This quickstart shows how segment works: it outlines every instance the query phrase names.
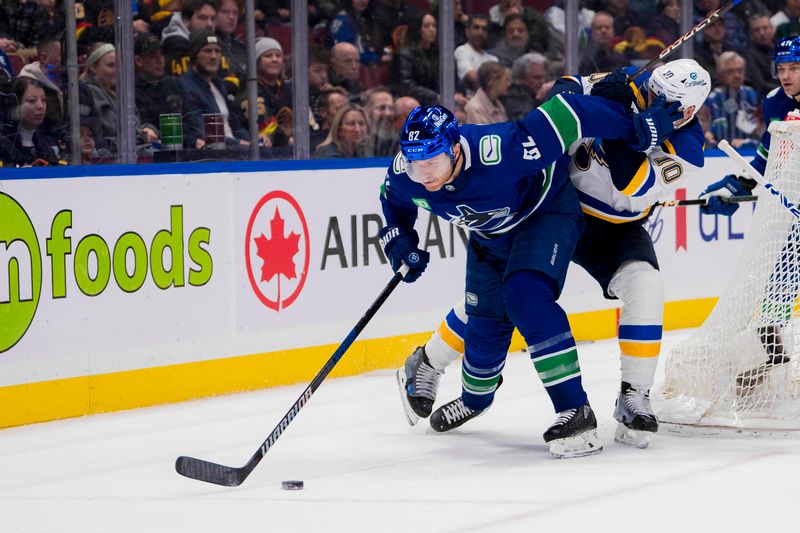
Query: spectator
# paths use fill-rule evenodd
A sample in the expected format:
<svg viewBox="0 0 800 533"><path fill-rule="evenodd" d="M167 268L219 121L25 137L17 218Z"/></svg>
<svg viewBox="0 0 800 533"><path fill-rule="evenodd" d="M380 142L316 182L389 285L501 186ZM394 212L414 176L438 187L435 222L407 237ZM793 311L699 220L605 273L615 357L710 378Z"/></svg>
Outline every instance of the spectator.
<svg viewBox="0 0 800 533"><path fill-rule="evenodd" d="M706 26L704 30L704 39L700 44L695 46L695 58L699 64L711 74L712 80L712 85L718 84L716 70L717 60L720 55L729 49L725 43L726 27L723 20L718 20Z"/></svg>
<svg viewBox="0 0 800 533"><path fill-rule="evenodd" d="M332 122L338 110L348 102L349 96L346 90L341 87L336 86L328 89L322 89L319 101L320 105L320 114L319 129L315 131L310 131L310 144L312 151L327 138L331 128Z"/></svg>
<svg viewBox="0 0 800 533"><path fill-rule="evenodd" d="M549 77L548 70L548 59L540 53L532 52L526 54L515 60L511 68L512 82L507 95L499 97L508 114L508 119L512 121L521 119L542 103L544 96L539 94Z"/></svg>
<svg viewBox="0 0 800 533"><path fill-rule="evenodd" d="M528 51L529 37L529 33L527 25L524 18L521 14L513 14L506 17L503 26L503 36L497 43L494 48L490 49L489 53L497 57L499 62L506 66L510 67L514 61Z"/></svg>
<svg viewBox="0 0 800 533"><path fill-rule="evenodd" d="M368 124L366 114L360 106L348 103L338 110L332 122L328 136L317 148L314 154L314 159L343 158L352 158L371 157L367 145L369 134Z"/></svg>
<svg viewBox="0 0 800 533"><path fill-rule="evenodd" d="M747 44L747 31L744 21L731 11L721 17L724 22L725 32L725 50L734 50L738 51L746 49ZM697 0L695 3L695 24L706 18L710 14L718 10L721 6L721 0ZM701 63L701 66L706 66Z"/></svg>
<svg viewBox="0 0 800 533"><path fill-rule="evenodd" d="M776 36L778 40L786 36L797 35L800 30L800 0L785 0L783 8L771 17L770 21L773 27L776 31Z"/></svg>
<svg viewBox="0 0 800 533"><path fill-rule="evenodd" d="M632 65L641 66L657 56L667 46L663 42L653 37L647 37L644 29L638 26L632 26L626 30L621 41L612 47L612 52L623 56L626 62Z"/></svg>
<svg viewBox="0 0 800 533"><path fill-rule="evenodd" d="M218 75L221 61L221 51L216 34L210 29L194 30L190 35L189 43L190 69L179 78L184 96L184 141L190 148L202 148L205 144L204 135L203 114L221 114L223 118L226 146L248 146L248 132L242 123L238 114L229 111L225 89Z"/></svg>
<svg viewBox="0 0 800 533"><path fill-rule="evenodd" d="M394 105L394 129L399 133L408 116L412 110L421 105L419 101L412 97L406 96L396 98Z"/></svg>
<svg viewBox="0 0 800 533"><path fill-rule="evenodd" d="M745 77L745 60L737 53L730 50L721 54L717 61L717 74L719 78L719 86L714 89L709 96L706 103L711 114L711 132L718 143L722 139L728 139L733 148L746 147L755 148L760 138L764 128L760 118L757 113L761 99L756 91L751 87L744 85Z"/></svg>
<svg viewBox="0 0 800 533"><path fill-rule="evenodd" d="M48 164L54 165L58 163L58 157L53 148L54 142L47 134L47 129L42 126L45 118L47 103L43 86L40 82L29 78L19 78L12 83L11 91L16 102L10 112L10 120L4 125L0 142L0 156L3 166L26 166Z"/></svg>
<svg viewBox="0 0 800 533"><path fill-rule="evenodd" d="M159 39L153 34L147 32L137 34L134 38L134 60L136 108L142 123L158 127L160 123L159 115L170 113L182 113L182 97L177 79L171 76L165 76L165 59Z"/></svg>
<svg viewBox="0 0 800 533"><path fill-rule="evenodd" d="M282 48L277 40L267 37L260 37L255 44L255 52L257 59L258 125L260 142L270 147L288 147L291 143L293 129L292 120L292 84L284 78L284 58ZM236 100L242 116L243 123L246 123L248 105L246 88L242 89Z"/></svg>
<svg viewBox="0 0 800 533"><path fill-rule="evenodd" d="M491 61L495 62L499 59L483 50L488 40L489 20L487 16L482 14L478 14L470 17L467 33L467 42L454 50L458 79L464 82L469 91L474 91L478 86L478 77L477 70L484 62Z"/></svg>
<svg viewBox="0 0 800 533"><path fill-rule="evenodd" d="M612 16L613 20L613 26L615 35L623 35L626 30L632 26L647 27L646 20L639 16L636 12L629 9L630 0L608 0L607 4L606 12Z"/></svg>
<svg viewBox="0 0 800 533"><path fill-rule="evenodd" d="M319 112L319 103L321 92L324 90L332 87L328 80L329 70L330 55L326 49L317 46L313 46L310 51L308 71L309 87L309 108L314 120L314 124L318 126L322 121Z"/></svg>
<svg viewBox="0 0 800 533"><path fill-rule="evenodd" d="M41 38L36 46L36 53L37 61L25 65L18 74L18 77L34 79L39 82L44 89L47 101L47 119L50 124L55 125L61 124L65 121L61 69L61 43L54 35Z"/></svg>
<svg viewBox="0 0 800 533"><path fill-rule="evenodd" d="M497 62L485 62L478 68L478 75L480 87L476 93L468 102L465 108L468 123L475 124L490 124L508 121L508 115L500 99L508 93L511 83L511 70Z"/></svg>
<svg viewBox="0 0 800 533"><path fill-rule="evenodd" d="M0 20L4 20L6 27L0 31L0 35L8 39L3 51L10 52L16 52L18 47L16 43L22 44L21 48L31 48L37 45L41 36L48 35L56 35L63 31L65 26L63 14L63 7L56 7L56 0L29 0L24 2L17 0L0 2ZM14 43L13 48L9 43Z"/></svg>
<svg viewBox="0 0 800 533"><path fill-rule="evenodd" d="M364 110L367 117L369 129L371 133L370 140L372 155L382 157L395 155L399 147L399 132L394 129L394 100L388 87L379 86L367 90L364 94Z"/></svg>
<svg viewBox="0 0 800 533"><path fill-rule="evenodd" d="M247 47L235 34L240 15L244 9L243 0L216 0L216 9L215 28L220 41L220 46L222 50L222 58L220 75L225 82L227 90L231 93L237 92L244 85L240 82L245 79L245 75L247 71Z"/></svg>
<svg viewBox="0 0 800 533"><path fill-rule="evenodd" d="M659 0L657 4L657 13L648 26L648 33L653 37L668 45L676 41L682 34L680 30L680 17L681 9L679 0Z"/></svg>
<svg viewBox="0 0 800 533"><path fill-rule="evenodd" d="M625 56L612 50L612 42L615 36L614 31L614 18L606 12L597 12L592 19L591 26L591 37L588 44L581 54L579 69L579 74L588 75L594 72L609 72L626 65L630 62Z"/></svg>
<svg viewBox="0 0 800 533"><path fill-rule="evenodd" d="M763 98L776 84L772 76L772 60L775 44L774 38L775 32L767 14L762 13L751 16L748 20L750 31L750 44L744 54L746 65L746 80Z"/></svg>
<svg viewBox="0 0 800 533"><path fill-rule="evenodd" d="M395 94L400 95L412 96L425 105L433 105L439 101L439 53L437 43L437 29L436 20L430 13L416 17L408 27L405 38L405 44L395 55L393 62L393 89Z"/></svg>
<svg viewBox="0 0 800 533"><path fill-rule="evenodd" d="M329 76L331 85L336 86L340 86L347 90L351 95L357 96L361 94L363 90L359 77L361 67L359 51L352 43L341 42L333 46L331 53L331 69Z"/></svg>
<svg viewBox="0 0 800 533"><path fill-rule="evenodd" d="M168 25L162 33L162 41L168 72L172 75L179 76L187 72L190 59L188 51L190 33L202 29L215 30L216 6L214 0L186 0L179 12L174 13Z"/></svg>
<svg viewBox="0 0 800 533"><path fill-rule="evenodd" d="M99 123L98 128L101 142L113 152L117 152L117 141L118 111L116 89L116 54L114 45L107 43L95 43L91 48L86 61L87 71L84 76L83 83L88 101L81 103L89 106L93 115L97 117ZM141 126L137 115L135 119L136 123L137 145L144 145L159 138L152 125Z"/></svg>
<svg viewBox="0 0 800 533"><path fill-rule="evenodd" d="M382 56L384 43L373 20L372 10L370 4L372 0L340 0L341 4L340 10L331 21L328 29L329 47L339 43L350 43L356 46L359 53L361 64L367 65L379 62Z"/></svg>
<svg viewBox="0 0 800 533"><path fill-rule="evenodd" d="M522 0L502 0L489 9L489 16L491 24L490 41L496 46L500 32L507 36L506 26L508 17L515 15L522 15L528 39L526 43L530 48L528 49L544 53L549 49L549 32L547 20L538 12L530 6L523 6ZM515 57L507 63L509 67Z"/></svg>

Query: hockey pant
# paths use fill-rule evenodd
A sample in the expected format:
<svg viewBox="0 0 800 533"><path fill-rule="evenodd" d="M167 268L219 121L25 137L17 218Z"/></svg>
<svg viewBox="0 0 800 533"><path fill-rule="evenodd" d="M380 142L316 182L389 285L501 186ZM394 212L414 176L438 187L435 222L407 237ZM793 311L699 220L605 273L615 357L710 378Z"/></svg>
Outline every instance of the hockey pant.
<svg viewBox="0 0 800 533"><path fill-rule="evenodd" d="M663 308L663 283L661 273L645 261L628 261L616 271L609 285L609 293L623 301L623 307L620 315L619 336L621 359L621 379L636 388L650 389L653 383L661 344ZM464 353L464 338L467 319L464 301L460 300L451 310L426 344L425 349L432 366L442 371Z"/></svg>

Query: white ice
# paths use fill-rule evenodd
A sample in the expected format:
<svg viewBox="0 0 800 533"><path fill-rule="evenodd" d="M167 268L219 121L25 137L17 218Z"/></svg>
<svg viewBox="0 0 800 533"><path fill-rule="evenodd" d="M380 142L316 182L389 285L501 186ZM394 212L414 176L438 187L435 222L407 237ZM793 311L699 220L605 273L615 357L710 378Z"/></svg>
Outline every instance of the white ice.
<svg viewBox="0 0 800 533"><path fill-rule="evenodd" d="M327 380L243 485L237 488L220 487L180 477L174 470L174 459L181 454L237 466L245 463L304 388L305 384L127 412L0 430L0 532L364 532L669 531L798 531L797 506L800 481L800 443L789 439L704 439L657 435L648 450L626 448L612 442L615 423L611 416L619 379L616 341L610 340L579 346L584 382L599 419L599 432L605 446L601 455L562 461L551 457L540 435L555 417L526 353L510 354L503 385L490 412L449 434L436 434L423 422L411 429L404 420L392 371L381 371L358 377ZM459 368L453 367L443 378L440 400L450 400L460 392ZM304 479L303 491L283 491L281 480ZM678 331L665 335L664 352L688 333Z"/></svg>

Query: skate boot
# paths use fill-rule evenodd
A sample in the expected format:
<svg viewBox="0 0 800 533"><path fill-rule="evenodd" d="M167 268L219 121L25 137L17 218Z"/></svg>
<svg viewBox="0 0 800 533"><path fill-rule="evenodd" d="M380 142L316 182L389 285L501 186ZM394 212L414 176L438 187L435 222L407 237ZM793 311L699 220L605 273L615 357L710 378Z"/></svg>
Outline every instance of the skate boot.
<svg viewBox="0 0 800 533"><path fill-rule="evenodd" d="M409 424L413 426L419 421L420 417L425 418L430 416L439 386L439 380L444 371L438 371L432 367L426 355L424 347L418 347L406 360L404 365L395 373L400 392L402 404Z"/></svg>
<svg viewBox="0 0 800 533"><path fill-rule="evenodd" d="M622 444L643 449L648 447L651 434L658 431L658 421L651 407L648 390L633 389L628 382L622 382L613 417L619 422L615 434L615 441Z"/></svg>
<svg viewBox="0 0 800 533"><path fill-rule="evenodd" d="M465 405L461 397L456 399L445 404L439 408L431 415L430 424L433 429L438 432L447 432L462 425L466 422L486 412L489 407L482 410L473 410ZM499 389L504 379L500 376L497 386L495 390Z"/></svg>
<svg viewBox="0 0 800 533"><path fill-rule="evenodd" d="M603 448L596 431L597 425L596 418L590 405L588 403L578 408L559 412L556 420L543 435L544 439L549 445L550 453L557 458L572 458L585 456L601 452Z"/></svg>
<svg viewBox="0 0 800 533"><path fill-rule="evenodd" d="M456 428L462 425L466 422L486 412L488 408L481 410L473 410L466 406L461 397L458 398L438 408L431 416L430 421L431 428L438 432L446 432Z"/></svg>

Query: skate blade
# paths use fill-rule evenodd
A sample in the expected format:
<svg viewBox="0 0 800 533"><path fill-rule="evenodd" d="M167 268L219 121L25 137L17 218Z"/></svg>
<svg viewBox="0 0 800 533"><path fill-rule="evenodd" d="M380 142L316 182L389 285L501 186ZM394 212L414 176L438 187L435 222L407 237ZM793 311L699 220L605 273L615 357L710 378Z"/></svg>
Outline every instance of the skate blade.
<svg viewBox="0 0 800 533"><path fill-rule="evenodd" d="M410 426L414 426L419 422L420 418L413 410L407 399L406 386L407 380L404 368L399 368L396 373L396 378L399 389L399 392L406 419Z"/></svg>
<svg viewBox="0 0 800 533"><path fill-rule="evenodd" d="M614 437L615 442L626 446L644 449L649 446L651 433L632 429L627 427L622 423L618 423L618 424Z"/></svg>
<svg viewBox="0 0 800 533"><path fill-rule="evenodd" d="M553 440L549 444L549 450L552 455L559 459L564 459L582 457L599 453L604 449L597 435L596 429L591 429L575 436L562 439Z"/></svg>

